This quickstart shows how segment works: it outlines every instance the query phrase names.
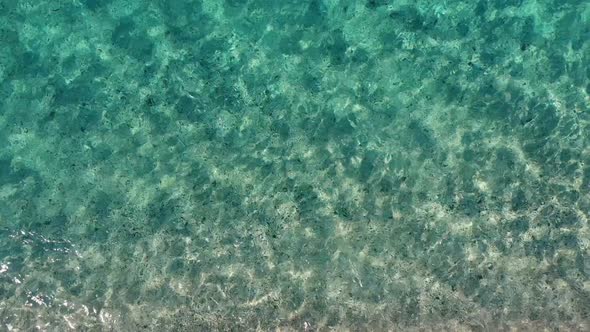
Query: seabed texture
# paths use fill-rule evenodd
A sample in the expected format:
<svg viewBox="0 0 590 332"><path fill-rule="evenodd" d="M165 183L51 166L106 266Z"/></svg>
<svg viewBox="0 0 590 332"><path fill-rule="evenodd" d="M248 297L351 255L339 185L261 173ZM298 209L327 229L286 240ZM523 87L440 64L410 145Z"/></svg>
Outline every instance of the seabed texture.
<svg viewBox="0 0 590 332"><path fill-rule="evenodd" d="M497 331L590 331L590 2L583 0L415 0L229 0L179 1L100 0L0 0L0 331L269 331Z"/></svg>

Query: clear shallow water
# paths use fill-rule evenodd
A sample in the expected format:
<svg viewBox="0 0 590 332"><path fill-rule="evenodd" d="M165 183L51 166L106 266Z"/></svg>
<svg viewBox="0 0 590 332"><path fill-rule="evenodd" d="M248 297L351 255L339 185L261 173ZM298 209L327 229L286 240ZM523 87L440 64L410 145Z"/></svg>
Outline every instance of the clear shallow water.
<svg viewBox="0 0 590 332"><path fill-rule="evenodd" d="M583 1L396 2L383 0L261 1L30 1L4 0L0 6L0 330L176 331L209 330L462 330L535 329L587 330L590 310L590 194L590 5Z"/></svg>

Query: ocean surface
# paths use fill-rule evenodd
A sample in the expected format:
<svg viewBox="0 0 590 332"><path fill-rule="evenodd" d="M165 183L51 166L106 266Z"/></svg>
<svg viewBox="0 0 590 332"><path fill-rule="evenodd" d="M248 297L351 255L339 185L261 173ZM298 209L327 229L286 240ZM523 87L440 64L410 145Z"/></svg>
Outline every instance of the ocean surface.
<svg viewBox="0 0 590 332"><path fill-rule="evenodd" d="M590 2L586 0L305 0L51 0L0 0L0 331L507 331L590 331Z"/></svg>

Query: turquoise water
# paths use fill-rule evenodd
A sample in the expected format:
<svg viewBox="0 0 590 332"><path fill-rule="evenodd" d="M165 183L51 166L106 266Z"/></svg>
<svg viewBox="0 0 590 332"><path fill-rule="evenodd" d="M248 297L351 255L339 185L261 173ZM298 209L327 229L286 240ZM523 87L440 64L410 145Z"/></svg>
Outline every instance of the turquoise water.
<svg viewBox="0 0 590 332"><path fill-rule="evenodd" d="M217 330L346 331L437 331L552 330L590 330L590 2L571 0L390 1L318 0L139 1L101 0L52 1L4 0L0 2L0 331L202 331Z"/></svg>

